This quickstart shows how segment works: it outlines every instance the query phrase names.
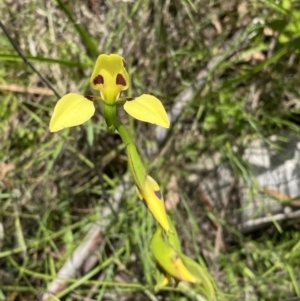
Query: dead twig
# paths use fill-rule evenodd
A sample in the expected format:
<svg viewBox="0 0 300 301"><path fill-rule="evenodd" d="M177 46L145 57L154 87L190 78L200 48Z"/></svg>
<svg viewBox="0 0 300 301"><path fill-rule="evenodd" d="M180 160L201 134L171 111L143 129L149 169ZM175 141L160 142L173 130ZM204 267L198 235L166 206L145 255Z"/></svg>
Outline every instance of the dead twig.
<svg viewBox="0 0 300 301"><path fill-rule="evenodd" d="M54 93L51 89L40 87L25 87L13 84L0 84L0 90L13 91L11 92L24 93L32 94L45 95L54 95Z"/></svg>

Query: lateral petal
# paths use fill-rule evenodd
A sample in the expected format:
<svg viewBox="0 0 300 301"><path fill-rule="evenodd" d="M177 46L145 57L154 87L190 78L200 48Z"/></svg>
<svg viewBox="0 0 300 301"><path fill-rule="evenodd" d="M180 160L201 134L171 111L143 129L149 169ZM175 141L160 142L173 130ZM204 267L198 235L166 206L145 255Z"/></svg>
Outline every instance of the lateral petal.
<svg viewBox="0 0 300 301"><path fill-rule="evenodd" d="M82 124L88 120L94 115L95 109L93 101L89 100L89 99L81 95L74 93L69 93L64 96L56 103L53 114L51 118L49 128L51 132L56 132L65 128L76 126Z"/></svg>
<svg viewBox="0 0 300 301"><path fill-rule="evenodd" d="M167 114L160 100L152 95L144 94L138 97L137 97L130 101L126 101L124 105L124 109L128 114L137 119L146 122L152 123L160 126L165 128L169 128L170 122Z"/></svg>

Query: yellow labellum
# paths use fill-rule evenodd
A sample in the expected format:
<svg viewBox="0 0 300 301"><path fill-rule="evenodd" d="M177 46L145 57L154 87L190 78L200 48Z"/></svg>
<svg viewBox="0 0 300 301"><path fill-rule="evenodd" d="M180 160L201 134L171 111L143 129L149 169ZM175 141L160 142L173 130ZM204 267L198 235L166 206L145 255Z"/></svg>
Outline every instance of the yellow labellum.
<svg viewBox="0 0 300 301"><path fill-rule="evenodd" d="M169 128L170 122L167 114L160 100L153 96L148 94L144 94L135 98L131 101L127 101L124 105L124 109L128 114L137 119L146 122L152 123L165 128Z"/></svg>
<svg viewBox="0 0 300 301"><path fill-rule="evenodd" d="M88 120L94 115L95 109L93 102L81 95L74 93L69 93L64 96L56 103L53 114L51 118L49 128L51 132L56 132L65 128L76 126L82 124Z"/></svg>

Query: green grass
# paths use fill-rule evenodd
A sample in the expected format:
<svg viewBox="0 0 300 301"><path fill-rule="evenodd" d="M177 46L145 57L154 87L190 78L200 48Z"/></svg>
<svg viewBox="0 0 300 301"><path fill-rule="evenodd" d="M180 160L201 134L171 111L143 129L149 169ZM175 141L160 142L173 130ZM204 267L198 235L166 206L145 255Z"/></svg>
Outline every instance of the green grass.
<svg viewBox="0 0 300 301"><path fill-rule="evenodd" d="M125 56L132 81L132 86L128 95L151 93L159 97L169 111L179 100L178 95L190 86L195 88L190 100L168 132L168 137L158 147L156 155L150 155L146 148L154 143L154 127L133 121L120 111L120 117L127 123L135 137L144 160L154 176L164 188L166 199L171 189L180 202L170 212L177 226L184 252L208 267L220 291L219 300L297 300L300 296L300 267L299 220L282 226L282 234L273 226L249 235L240 234L231 218L241 210L236 204L226 207L220 202L207 207L198 185L207 174L203 173L203 166L218 152L219 162L230 167L236 179L251 179L251 172L241 156L249 141L258 138L266 139L283 129L298 134L299 92L299 8L295 1L236 1L158 1L75 1L46 1L27 0L19 3L3 0L0 4L1 20L24 55L61 95L70 91L90 94L89 77L97 54L115 52ZM127 164L124 148L118 136L107 132L100 113L85 125L55 134L49 133L48 126L52 110L57 100L55 96L21 93L0 89L0 221L4 229L3 238L0 231L0 300L31 300L46 290L48 285L94 224L106 227L97 263L89 269L80 271L56 297L60 300L81 300L88 295L93 300L195 300L201 298L193 288L169 287L157 293L153 292L154 280L153 272L154 262L149 249L149 243L155 229L155 223L145 208L136 198L133 183L127 176ZM45 87L40 78L16 53L3 33L0 38L0 84L13 84L22 87ZM110 205L119 204L116 213L103 218L103 211ZM125 184L125 190L119 202L115 200L117 190ZM220 230L223 246L218 246L215 235ZM207 73L199 82L198 73L207 69ZM170 187L171 176L176 179L175 187Z"/></svg>

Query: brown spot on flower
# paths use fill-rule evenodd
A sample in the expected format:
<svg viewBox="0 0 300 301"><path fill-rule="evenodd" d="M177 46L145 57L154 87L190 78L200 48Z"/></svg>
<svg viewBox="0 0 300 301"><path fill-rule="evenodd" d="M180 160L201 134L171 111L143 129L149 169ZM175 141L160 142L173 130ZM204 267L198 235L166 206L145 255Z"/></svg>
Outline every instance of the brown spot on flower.
<svg viewBox="0 0 300 301"><path fill-rule="evenodd" d="M125 60L123 59L122 58L123 65L125 69L127 65L126 64Z"/></svg>
<svg viewBox="0 0 300 301"><path fill-rule="evenodd" d="M94 85L100 84L104 84L104 79L102 75L97 75L94 79L93 81Z"/></svg>
<svg viewBox="0 0 300 301"><path fill-rule="evenodd" d="M92 96L84 96L85 98L91 101L95 100L94 99L94 97Z"/></svg>
<svg viewBox="0 0 300 301"><path fill-rule="evenodd" d="M160 200L162 196L161 193L161 192L159 189L158 191L154 191L155 194Z"/></svg>
<svg viewBox="0 0 300 301"><path fill-rule="evenodd" d="M121 74L117 74L116 80L116 84L119 85L126 86L126 82L124 78Z"/></svg>
<svg viewBox="0 0 300 301"><path fill-rule="evenodd" d="M126 101L131 101L135 99L134 97L126 97L126 99L125 97Z"/></svg>

